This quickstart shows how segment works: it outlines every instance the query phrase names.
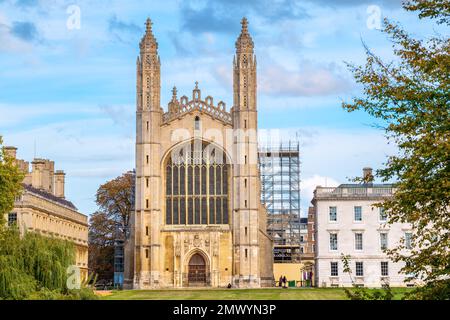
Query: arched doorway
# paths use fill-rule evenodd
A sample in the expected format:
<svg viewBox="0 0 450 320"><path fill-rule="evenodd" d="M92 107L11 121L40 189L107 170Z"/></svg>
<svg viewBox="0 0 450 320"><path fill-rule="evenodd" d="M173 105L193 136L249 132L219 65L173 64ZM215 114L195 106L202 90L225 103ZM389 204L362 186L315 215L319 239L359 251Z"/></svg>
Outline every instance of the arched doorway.
<svg viewBox="0 0 450 320"><path fill-rule="evenodd" d="M205 260L201 254L197 253L193 255L189 261L188 268L188 285L191 286L205 286L207 282L206 265L206 264Z"/></svg>

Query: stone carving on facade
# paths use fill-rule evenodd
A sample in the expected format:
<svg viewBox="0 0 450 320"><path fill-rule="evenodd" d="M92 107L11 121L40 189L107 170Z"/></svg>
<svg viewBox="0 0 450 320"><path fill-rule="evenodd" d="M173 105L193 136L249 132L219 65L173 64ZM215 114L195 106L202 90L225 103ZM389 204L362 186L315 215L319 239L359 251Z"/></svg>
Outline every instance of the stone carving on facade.
<svg viewBox="0 0 450 320"><path fill-rule="evenodd" d="M219 246L217 241L215 241L213 245L213 256L217 257L218 255L219 257Z"/></svg>
<svg viewBox="0 0 450 320"><path fill-rule="evenodd" d="M182 96L178 102L176 86L172 89L172 99L168 107L169 111L163 114L163 123L167 123L174 119L178 118L194 110L197 110L210 115L215 119L221 120L227 124L232 125L232 117L230 113L226 111L226 107L225 102L221 101L215 106L213 102L213 97L207 96L204 101L201 98L201 92L198 86L198 82L196 82L195 87L193 91L192 100L189 101L189 98L186 96Z"/></svg>
<svg viewBox="0 0 450 320"><path fill-rule="evenodd" d="M193 244L196 247L200 247L202 242L202 241L197 233L194 237Z"/></svg>

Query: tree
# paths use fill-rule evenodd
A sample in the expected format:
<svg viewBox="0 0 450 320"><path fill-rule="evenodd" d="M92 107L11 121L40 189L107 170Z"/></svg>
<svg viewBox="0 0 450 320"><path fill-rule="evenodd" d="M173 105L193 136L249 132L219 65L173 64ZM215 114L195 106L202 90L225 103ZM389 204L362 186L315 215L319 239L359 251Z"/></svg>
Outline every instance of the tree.
<svg viewBox="0 0 450 320"><path fill-rule="evenodd" d="M134 207L135 191L135 174L133 171L129 171L118 177L101 185L97 191L96 198L96 202L102 212L104 212L108 218L116 221L119 233L117 236L122 239L126 238L128 230L128 225L131 213Z"/></svg>
<svg viewBox="0 0 450 320"><path fill-rule="evenodd" d="M105 212L98 211L91 215L89 223L89 257L88 261L89 269L90 270L97 274L98 280L109 280L113 278L114 268L113 264L114 262L114 243L116 227L115 221L109 218Z"/></svg>
<svg viewBox="0 0 450 320"><path fill-rule="evenodd" d="M99 187L96 194L96 202L100 209L91 216L89 230L89 269L98 274L98 280L109 280L113 278L114 270L114 250L115 240L125 240L128 235L128 225L131 213L134 207L135 187L135 173L130 171L112 180L107 182Z"/></svg>
<svg viewBox="0 0 450 320"><path fill-rule="evenodd" d="M68 271L68 267L75 265L75 245L69 241L41 235L32 231L21 235L16 225L0 229L0 299L89 299L96 299L93 291L82 283L80 289L70 289L67 284L71 275Z"/></svg>
<svg viewBox="0 0 450 320"><path fill-rule="evenodd" d="M3 141L0 135L0 227L4 225L4 214L9 213L13 209L14 205L15 198L21 194L22 190L22 182L24 178L24 174L16 164L13 158L6 154L5 150L3 146Z"/></svg>
<svg viewBox="0 0 450 320"><path fill-rule="evenodd" d="M401 270L408 275L408 279L414 278L423 281L424 285L414 290L412 297L422 299L448 299L450 295L450 211L450 77L450 42L448 36L435 35L425 40L416 39L411 36L397 24L385 19L382 31L391 39L396 60L386 63L365 46L367 56L365 66L348 65L358 83L363 85L363 96L354 98L352 102L343 104L343 108L350 112L357 110L363 110L382 121L387 138L398 146L398 154L389 156L382 169L376 171L383 181L397 180L395 196L385 200L382 205L389 217L388 223L405 222L412 224L412 250L406 250L404 241L388 253L394 261L404 261L406 266ZM449 24L450 4L445 0L411 0L402 4L406 10L419 12L419 18L437 19L437 24Z"/></svg>

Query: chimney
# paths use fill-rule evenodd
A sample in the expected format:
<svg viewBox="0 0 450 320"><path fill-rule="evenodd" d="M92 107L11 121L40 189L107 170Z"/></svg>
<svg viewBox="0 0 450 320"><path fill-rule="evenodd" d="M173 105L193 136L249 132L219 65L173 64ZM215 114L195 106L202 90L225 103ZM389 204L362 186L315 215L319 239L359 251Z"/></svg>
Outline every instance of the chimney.
<svg viewBox="0 0 450 320"><path fill-rule="evenodd" d="M374 179L372 172L372 168L368 167L364 167L366 168L363 168L363 179L364 183L372 183Z"/></svg>
<svg viewBox="0 0 450 320"><path fill-rule="evenodd" d="M31 179L31 175L29 173L29 162L17 158L17 148L12 146L5 146L4 148L4 152L5 154L13 159L15 163L19 168L19 169L23 171L25 175L24 181L23 182L27 184L30 184Z"/></svg>
<svg viewBox="0 0 450 320"><path fill-rule="evenodd" d="M65 199L65 175L64 171L60 170L57 170L54 175L55 177L55 184L54 195L57 197Z"/></svg>
<svg viewBox="0 0 450 320"><path fill-rule="evenodd" d="M38 189L40 189L53 194L53 188L54 166L54 162L49 160L43 159L34 159L32 163L32 186Z"/></svg>
<svg viewBox="0 0 450 320"><path fill-rule="evenodd" d="M17 152L17 148L12 146L5 146L4 149L4 153L8 156L14 159L16 159Z"/></svg>
<svg viewBox="0 0 450 320"><path fill-rule="evenodd" d="M32 162L32 175L31 184L34 188L41 189L42 189L43 184L42 180L44 179L42 178L44 167L44 161L41 159L34 159Z"/></svg>

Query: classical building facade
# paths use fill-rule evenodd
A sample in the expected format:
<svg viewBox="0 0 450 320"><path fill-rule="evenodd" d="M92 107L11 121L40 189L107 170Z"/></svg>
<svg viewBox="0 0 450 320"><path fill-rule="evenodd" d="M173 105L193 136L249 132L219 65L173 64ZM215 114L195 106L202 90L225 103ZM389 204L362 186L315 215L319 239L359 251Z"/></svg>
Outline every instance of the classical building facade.
<svg viewBox="0 0 450 320"><path fill-rule="evenodd" d="M140 55L137 60L136 167L136 194L135 211L131 218L130 236L125 247L124 288L135 288L203 286L221 287L229 284L239 287L254 287L269 286L273 285L272 254L272 241L266 232L266 210L260 200L260 183L257 154L257 110L256 63L253 41L248 31L247 20L243 18L241 33L236 42L236 53L233 64L233 107L228 112L225 103L221 101L215 104L212 96L203 97L197 82L191 97L183 96L178 99L176 87L166 112L161 108L160 93L160 58L158 54L158 44L153 34L151 21L147 20L146 32L140 43Z"/></svg>
<svg viewBox="0 0 450 320"><path fill-rule="evenodd" d="M364 184L343 184L334 188L316 186L313 200L315 219L315 280L317 286L352 286L352 280L356 285L370 287L380 287L385 283L395 287L406 286L405 280L406 276L399 272L403 265L401 262L394 262L390 260L384 250L396 247L403 238L407 247L411 233L411 226L406 223L387 224L387 218L382 207L375 206L394 193L394 185L388 184L362 183ZM350 262L351 276L344 272L342 254L351 256ZM364 177L372 176L371 168L364 168Z"/></svg>
<svg viewBox="0 0 450 320"><path fill-rule="evenodd" d="M32 162L32 171L29 170L29 162L16 158L17 148L13 147L5 147L6 153L16 159L16 163L25 173L25 177L23 183L24 188L21 196L16 199L13 210L6 217L9 225L16 224L22 234L25 232L36 232L44 235L66 240L74 243L76 251L75 262L80 269L82 278L86 277L88 273L88 219L86 215L80 213L71 201L65 200L65 173L60 170L54 170L54 162L46 159L34 159Z"/></svg>

